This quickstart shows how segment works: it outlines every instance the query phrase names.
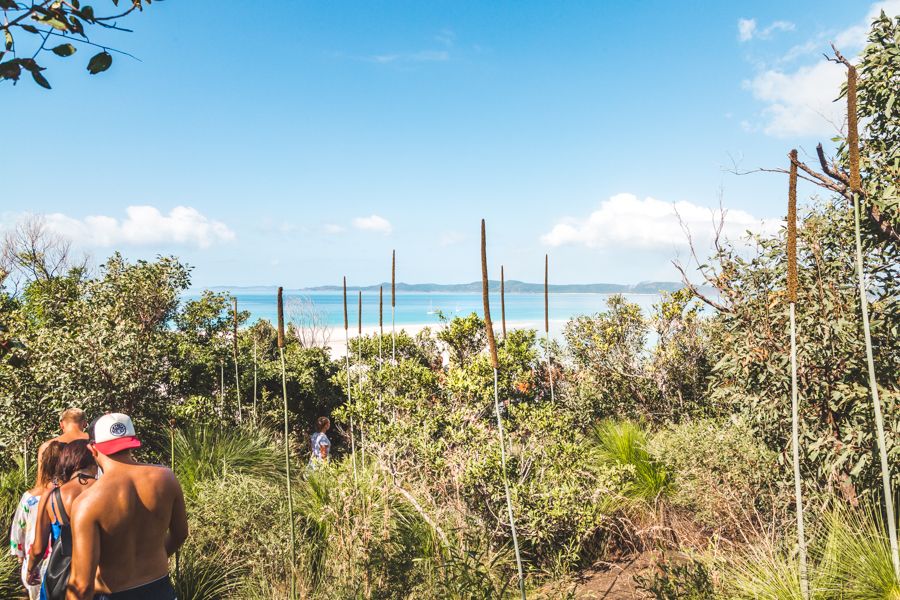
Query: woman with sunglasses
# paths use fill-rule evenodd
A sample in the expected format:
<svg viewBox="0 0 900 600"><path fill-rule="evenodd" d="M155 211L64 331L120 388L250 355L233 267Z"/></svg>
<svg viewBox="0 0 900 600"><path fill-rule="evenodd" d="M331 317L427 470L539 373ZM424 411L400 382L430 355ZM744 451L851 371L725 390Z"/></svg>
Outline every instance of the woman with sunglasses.
<svg viewBox="0 0 900 600"><path fill-rule="evenodd" d="M71 554L71 531L68 519L75 499L97 479L97 464L90 450L88 440L76 440L66 445L59 458L57 474L58 487L42 496L37 512L37 521L35 529L35 539L30 552L28 568L30 584L37 584L41 577L40 572L41 559L45 554L48 541L53 545L40 594L41 600L53 600L64 598Z"/></svg>

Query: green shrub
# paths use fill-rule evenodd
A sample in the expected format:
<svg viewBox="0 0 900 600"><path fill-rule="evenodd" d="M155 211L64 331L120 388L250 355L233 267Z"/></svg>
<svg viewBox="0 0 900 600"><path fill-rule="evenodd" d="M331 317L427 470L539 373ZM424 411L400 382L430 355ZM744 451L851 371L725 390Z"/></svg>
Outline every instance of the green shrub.
<svg viewBox="0 0 900 600"><path fill-rule="evenodd" d="M298 575L304 597L391 597L399 590L410 590L422 580L417 560L432 553L435 547L432 531L406 501L396 492L390 477L373 462L358 465L355 476L350 459L345 459L311 473L297 486L294 504L299 523Z"/></svg>
<svg viewBox="0 0 900 600"><path fill-rule="evenodd" d="M20 577L20 566L17 560L6 551L0 554L0 598L11 599L24 598L24 589Z"/></svg>
<svg viewBox="0 0 900 600"><path fill-rule="evenodd" d="M244 569L227 551L200 552L193 544L189 543L179 551L175 571L174 584L179 600L224 600L232 597L233 593L241 586Z"/></svg>
<svg viewBox="0 0 900 600"><path fill-rule="evenodd" d="M230 472L227 476L207 479L196 485L193 499L189 502L188 511L190 522L190 544L200 552L218 553L224 544L228 554L228 559L243 565L249 573L282 580L287 580L287 558L289 551L289 531L283 484L250 475Z"/></svg>
<svg viewBox="0 0 900 600"><path fill-rule="evenodd" d="M649 454L647 435L636 423L629 421L614 421L609 420L600 422L594 429L590 440L600 465L613 465L625 469L630 473L624 485L620 488L622 495L631 500L641 501L653 505L660 499L669 494L671 487L671 479L666 467Z"/></svg>
<svg viewBox="0 0 900 600"><path fill-rule="evenodd" d="M247 426L227 428L207 426L179 429L175 436L175 471L187 497L194 496L198 484L204 481L221 478L226 474L244 474L275 481L284 480L284 459L280 449L274 442L270 431L248 425Z"/></svg>
<svg viewBox="0 0 900 600"><path fill-rule="evenodd" d="M649 442L650 453L667 466L672 475L672 490L670 496L673 505L684 510L694 522L708 532L743 539L742 533L748 536L762 525L777 523L784 518L784 507L791 503L790 489L784 481L791 476L778 464L778 456L763 445L755 436L753 430L745 421L738 419L727 420L707 419L671 426L656 433Z"/></svg>
<svg viewBox="0 0 900 600"><path fill-rule="evenodd" d="M900 585L894 573L888 537L880 512L869 508L855 510L843 507L832 510L827 517L828 534L820 571L824 580L822 585L827 591L844 600L900 600Z"/></svg>
<svg viewBox="0 0 900 600"><path fill-rule="evenodd" d="M508 473L520 543L533 565L558 571L552 565L568 564L570 569L593 556L583 556L584 544L596 534L620 505L620 491L629 480L628 468L618 464L598 463L584 436L568 425L564 415L548 403L543 405L518 404L510 406ZM504 543L509 541L509 525L494 515L501 515L505 499L501 476L499 448L496 443L471 443L467 448L461 481L470 507L491 524L496 538Z"/></svg>
<svg viewBox="0 0 900 600"><path fill-rule="evenodd" d="M855 509L841 505L826 514L819 526L810 549L809 574L811 598L817 600L900 600L900 584L894 576L888 540L880 515L867 508ZM723 568L721 576L726 597L738 600L802 600L800 585L799 565L793 544L785 541L785 548L765 539L744 551ZM794 540L789 534L784 540Z"/></svg>
<svg viewBox="0 0 900 600"><path fill-rule="evenodd" d="M713 600L715 596L711 575L705 564L695 559L691 559L687 561L665 561L658 564L650 574L636 575L635 580L638 588L650 594L655 600Z"/></svg>

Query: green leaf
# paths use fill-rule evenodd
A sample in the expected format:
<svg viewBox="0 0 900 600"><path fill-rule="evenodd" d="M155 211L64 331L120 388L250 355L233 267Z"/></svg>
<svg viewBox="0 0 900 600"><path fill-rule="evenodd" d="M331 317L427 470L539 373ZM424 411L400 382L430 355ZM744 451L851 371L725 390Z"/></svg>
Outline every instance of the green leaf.
<svg viewBox="0 0 900 600"><path fill-rule="evenodd" d="M61 21L57 19L51 17L49 18L43 19L40 21L56 29L64 31L68 29L68 25L65 21Z"/></svg>
<svg viewBox="0 0 900 600"><path fill-rule="evenodd" d="M13 39L12 35L9 30L4 30L5 44L5 49L10 51L13 47Z"/></svg>
<svg viewBox="0 0 900 600"><path fill-rule="evenodd" d="M39 31L38 29L32 25L27 24L23 24L21 25L20 25L22 29L30 33L36 34L40 32Z"/></svg>
<svg viewBox="0 0 900 600"><path fill-rule="evenodd" d="M89 5L85 5L77 14L87 21L94 21L95 17L93 8Z"/></svg>
<svg viewBox="0 0 900 600"><path fill-rule="evenodd" d="M72 55L76 52L76 48L71 44L67 44L69 43L57 46L52 49L52 52L57 55L63 57L67 57Z"/></svg>
<svg viewBox="0 0 900 600"><path fill-rule="evenodd" d="M46 78L38 71L33 71L32 76L35 82L39 85L47 89L51 89L50 85Z"/></svg>
<svg viewBox="0 0 900 600"><path fill-rule="evenodd" d="M0 0L0 9L7 10L15 10L18 8L16 0Z"/></svg>
<svg viewBox="0 0 900 600"><path fill-rule="evenodd" d="M112 65L112 57L108 52L104 51L93 56L90 60L87 69L91 74L97 74L106 70Z"/></svg>

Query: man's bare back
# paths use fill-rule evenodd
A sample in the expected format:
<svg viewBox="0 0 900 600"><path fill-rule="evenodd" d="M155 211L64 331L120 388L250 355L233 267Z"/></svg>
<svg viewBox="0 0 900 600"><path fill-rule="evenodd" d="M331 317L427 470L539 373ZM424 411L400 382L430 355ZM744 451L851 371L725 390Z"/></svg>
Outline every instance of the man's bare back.
<svg viewBox="0 0 900 600"><path fill-rule="evenodd" d="M50 443L57 441L66 444L79 439L88 439L89 435L84 431L86 423L83 411L71 408L64 411L60 414L60 428L62 433L56 437L44 442L38 449L36 482L35 487L37 488L39 482L43 481L42 464L42 459L43 453Z"/></svg>
<svg viewBox="0 0 900 600"><path fill-rule="evenodd" d="M94 594L114 593L132 589L168 577L168 559L187 537L187 521L182 490L173 472L165 467L137 463L127 450L110 456L97 452L96 457L103 471L99 480L76 500L72 514L73 551L68 600L91 600Z"/></svg>

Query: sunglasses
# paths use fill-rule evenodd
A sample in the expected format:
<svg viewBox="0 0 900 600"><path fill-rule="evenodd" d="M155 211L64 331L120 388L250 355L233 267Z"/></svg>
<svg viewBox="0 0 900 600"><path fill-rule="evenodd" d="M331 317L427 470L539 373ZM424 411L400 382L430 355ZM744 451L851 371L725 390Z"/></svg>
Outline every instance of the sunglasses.
<svg viewBox="0 0 900 600"><path fill-rule="evenodd" d="M84 473L78 473L76 474L79 484L83 485L87 485L90 480L97 480L99 476L95 475L91 475Z"/></svg>

